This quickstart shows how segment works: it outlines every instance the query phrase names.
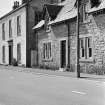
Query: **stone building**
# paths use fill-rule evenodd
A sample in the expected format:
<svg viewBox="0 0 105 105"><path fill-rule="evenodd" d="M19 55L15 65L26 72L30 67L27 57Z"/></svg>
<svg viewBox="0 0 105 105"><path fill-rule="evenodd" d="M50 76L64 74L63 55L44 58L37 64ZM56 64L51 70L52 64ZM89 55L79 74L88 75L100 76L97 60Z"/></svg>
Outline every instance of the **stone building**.
<svg viewBox="0 0 105 105"><path fill-rule="evenodd" d="M76 40L77 36L76 29L76 21L77 11L76 4L76 0L66 0L61 3L52 5L45 5L45 6L43 10L43 18L33 29L37 32L38 46L38 60L39 66L47 68L59 69L60 68L70 68L70 71L75 71L76 57L76 49L77 51L76 44ZM105 60L104 55L105 57L105 37L104 33L105 29L104 18L105 18L104 14L105 8L105 0L100 1L96 0L98 2L94 2L94 0L81 0L80 3L80 26L79 35L80 41L79 39L80 45L79 44L80 52L80 66L81 72L95 73L96 72L102 73L102 71L104 68L104 64Z"/></svg>
<svg viewBox="0 0 105 105"><path fill-rule="evenodd" d="M18 62L18 65L23 65L29 67L33 65L37 65L36 50L36 37L34 33L34 29L33 31L32 28L41 18L41 12L43 8L43 5L47 3L57 3L57 0L56 1L52 0L44 0L46 1L40 0L22 0L22 4L20 5L19 6L19 2L15 1L13 7L12 11L11 11L5 15L0 18L0 64L6 64L4 65L12 64L14 60ZM31 59L32 58L34 59Z"/></svg>

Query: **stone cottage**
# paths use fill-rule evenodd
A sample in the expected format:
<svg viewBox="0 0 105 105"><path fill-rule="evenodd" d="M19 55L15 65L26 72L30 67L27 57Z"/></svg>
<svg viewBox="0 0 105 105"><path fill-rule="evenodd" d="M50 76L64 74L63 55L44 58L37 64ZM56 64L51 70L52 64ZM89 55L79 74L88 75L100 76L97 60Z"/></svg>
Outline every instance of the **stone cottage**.
<svg viewBox="0 0 105 105"><path fill-rule="evenodd" d="M38 24L34 26L34 28L37 34L38 52L38 62L39 66L47 68L59 69L60 68L65 68L69 67L70 69L68 70L73 71L75 71L76 57L76 49L77 51L76 44L76 40L77 36L76 29L76 20L77 15L76 0L66 0L56 5L45 5L43 11L43 18ZM99 74L103 73L104 69L105 57L105 30L105 18L104 14L105 8L105 0L94 2L94 0L81 0L80 3L80 24L79 37L80 59L79 57L80 64L80 68L81 72L94 73L99 73Z"/></svg>

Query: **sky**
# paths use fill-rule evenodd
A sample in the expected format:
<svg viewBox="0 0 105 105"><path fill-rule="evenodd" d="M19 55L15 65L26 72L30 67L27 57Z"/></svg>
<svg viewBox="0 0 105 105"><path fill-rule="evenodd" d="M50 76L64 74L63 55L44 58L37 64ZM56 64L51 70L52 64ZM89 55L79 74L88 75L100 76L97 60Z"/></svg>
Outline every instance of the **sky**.
<svg viewBox="0 0 105 105"><path fill-rule="evenodd" d="M0 17L1 17L12 10L12 7L14 3L14 1L19 1L21 5L21 0L0 0Z"/></svg>

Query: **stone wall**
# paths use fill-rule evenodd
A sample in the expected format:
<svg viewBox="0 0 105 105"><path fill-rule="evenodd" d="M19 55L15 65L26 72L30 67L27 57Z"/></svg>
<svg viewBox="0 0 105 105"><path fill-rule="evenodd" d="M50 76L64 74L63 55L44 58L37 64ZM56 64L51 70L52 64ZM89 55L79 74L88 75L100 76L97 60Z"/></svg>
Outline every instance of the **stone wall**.
<svg viewBox="0 0 105 105"><path fill-rule="evenodd" d="M100 75L105 67L105 33L104 35L105 31L105 15L103 14L98 15L100 14L97 15L90 15L89 18L89 22L80 24L80 37L83 36L81 37L88 36L86 37L91 36L92 36L92 41L93 55L91 60L81 60L80 58L81 72L96 73L98 72ZM70 59L71 67L73 67L73 69L74 69L76 61L76 32L75 34L76 30L76 23L74 22L75 23L71 23L70 36L70 57L71 57Z"/></svg>
<svg viewBox="0 0 105 105"><path fill-rule="evenodd" d="M104 36L105 30L105 18L104 14L100 15L95 15L97 16L90 15L87 23L80 23L80 37L86 37L91 36L92 38L92 51L93 49L92 55L92 59L82 60L80 58L81 72L96 73L98 72L100 75L102 72L103 67L104 69L105 57L105 34ZM39 59L39 64L48 65L50 67L60 67L60 41L61 39L65 39L68 40L68 28L66 24L64 23L60 23L62 24L57 24L53 26L52 27L52 31L49 36L46 33L43 29L38 32L39 40L39 52L41 53L41 49L43 40L46 41L51 40L52 42L52 61L48 61L48 62L43 61L40 54L39 54ZM74 19L73 21L69 21L70 29L70 34L69 32L70 40L69 38L70 42L70 63L71 71L75 71L76 57L76 49L77 51L76 44L76 20ZM68 53L68 48L66 50ZM68 57L68 56L69 55L65 56ZM68 47L68 42L67 45Z"/></svg>
<svg viewBox="0 0 105 105"><path fill-rule="evenodd" d="M44 29L43 29L39 31L38 32L38 36L39 42L38 40L39 44L38 46L39 50L38 49L39 56L39 66L43 66L49 68L55 69L59 69L61 64L60 63L60 41L62 40L66 40L67 42L67 28L65 24L61 24L57 26L52 26L51 31L50 33L46 33ZM42 56L43 52L42 48L43 50L43 42L47 42L50 41L51 43L51 48L52 56L50 60L44 60Z"/></svg>

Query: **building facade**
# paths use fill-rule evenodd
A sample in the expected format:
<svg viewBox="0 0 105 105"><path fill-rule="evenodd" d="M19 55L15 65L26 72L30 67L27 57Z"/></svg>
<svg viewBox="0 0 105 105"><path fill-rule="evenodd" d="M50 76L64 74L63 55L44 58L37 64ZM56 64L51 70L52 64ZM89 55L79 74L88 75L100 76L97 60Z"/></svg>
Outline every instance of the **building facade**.
<svg viewBox="0 0 105 105"><path fill-rule="evenodd" d="M12 11L14 12L6 15L8 16L4 16L4 17L0 19L0 44L1 42L0 47L0 64L12 64L14 58L15 59L16 59L19 65L20 64L26 65L26 49L25 51L26 47L26 26L25 28L26 24L26 10L25 6L21 6L23 7L19 7L18 10Z"/></svg>
<svg viewBox="0 0 105 105"><path fill-rule="evenodd" d="M13 6L13 10L8 13L2 17L0 19L0 54L0 64L11 65L13 62L17 62L18 65L23 65L27 67L34 66L32 65L37 65L36 44L36 36L34 30L32 30L32 28L41 18L41 12L43 8L43 5L47 3L51 3L52 1L50 0L42 1L44 0L22 0L22 4L20 5L19 6L19 2L15 1ZM53 0L53 4L55 2L57 3L57 1L54 1Z"/></svg>
<svg viewBox="0 0 105 105"><path fill-rule="evenodd" d="M38 42L39 66L46 68L58 69L61 68L69 68L70 71L75 71L76 63L76 52L77 48L76 47L77 45L76 40L77 36L76 29L76 22L77 10L75 5L76 1L74 0L67 0L67 2L63 4L63 6L57 14L54 14L52 15L48 12L50 7L46 6L47 10L45 17L43 20L44 22L37 24L34 28L37 32L38 38ZM94 4L94 2L89 0L81 0L80 5L80 22L79 37L79 41L80 45L79 46L80 64L80 68L81 72L93 73L97 73L101 74L104 73L105 55L105 37L104 32L105 28L104 21L104 7L100 9L100 5L103 5L105 1L98 2ZM55 12L57 10L54 5ZM49 19L46 19L46 17L49 17ZM52 17L55 17L53 20ZM47 23L47 27L46 29L46 25ZM60 4L61 7L62 5L62 4Z"/></svg>

